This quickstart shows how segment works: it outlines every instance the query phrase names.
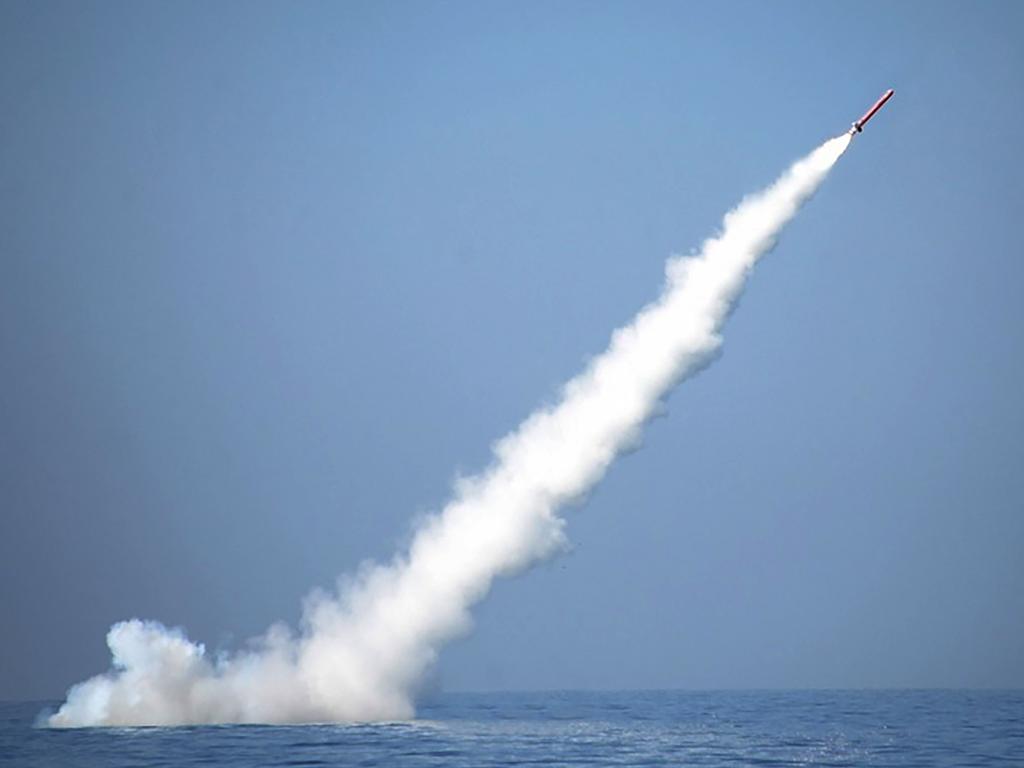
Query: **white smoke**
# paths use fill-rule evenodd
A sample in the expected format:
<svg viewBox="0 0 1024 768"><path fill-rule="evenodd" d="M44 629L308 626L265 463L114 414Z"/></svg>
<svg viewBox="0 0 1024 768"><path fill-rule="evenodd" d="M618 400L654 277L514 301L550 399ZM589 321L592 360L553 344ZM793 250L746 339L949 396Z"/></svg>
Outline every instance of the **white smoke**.
<svg viewBox="0 0 1024 768"><path fill-rule="evenodd" d="M523 569L562 547L564 521L555 515L560 507L593 487L619 452L629 445L671 386L706 363L722 342L718 334L754 263L772 247L781 229L815 191L851 141L846 135L830 140L791 167L769 189L748 198L725 216L721 234L705 242L699 255L670 259L663 294L613 335L610 346L565 387L557 406L540 409L494 446L494 461L484 473L458 483L452 501L418 530L408 550L386 565L372 565L339 586L336 594L316 593L307 600L300 633L275 625L245 653L213 658L178 631L138 619L119 623L107 634L114 669L73 687L58 712L47 720L53 726L340 722L412 718L414 690L447 641L470 628L469 609L487 593L494 579Z"/></svg>

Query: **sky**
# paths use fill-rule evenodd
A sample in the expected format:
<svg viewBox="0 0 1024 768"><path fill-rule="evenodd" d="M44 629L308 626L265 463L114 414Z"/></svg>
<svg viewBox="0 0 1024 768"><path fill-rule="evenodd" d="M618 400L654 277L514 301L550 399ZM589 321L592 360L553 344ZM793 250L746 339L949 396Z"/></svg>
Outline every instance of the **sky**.
<svg viewBox="0 0 1024 768"><path fill-rule="evenodd" d="M571 551L497 587L476 612L476 630L445 650L429 684L436 690L842 687L1024 687L1024 326L1021 212L1024 201L1024 7L1017 3L63 3L2 1L0 19L0 699L50 699L110 664L104 637L112 622L137 616L183 627L212 651L236 648L277 620L297 623L305 594L407 545L415 522L444 504L457 477L486 467L491 446L583 366L660 289L666 257L696 249L734 205L857 117L889 86L897 91L758 268L726 328L723 357L672 395L641 443L567 519Z"/></svg>

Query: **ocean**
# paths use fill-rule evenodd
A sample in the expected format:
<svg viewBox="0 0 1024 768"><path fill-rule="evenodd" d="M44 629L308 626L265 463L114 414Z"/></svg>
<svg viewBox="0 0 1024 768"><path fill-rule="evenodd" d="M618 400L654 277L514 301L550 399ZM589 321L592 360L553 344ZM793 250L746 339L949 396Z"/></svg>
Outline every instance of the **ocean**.
<svg viewBox="0 0 1024 768"><path fill-rule="evenodd" d="M438 694L421 704L416 721L350 725L264 726L260 725L58 730L36 726L41 711L59 702L0 703L0 766L72 768L239 766L634 766L1024 766L1024 691L855 690L847 691L661 691Z"/></svg>

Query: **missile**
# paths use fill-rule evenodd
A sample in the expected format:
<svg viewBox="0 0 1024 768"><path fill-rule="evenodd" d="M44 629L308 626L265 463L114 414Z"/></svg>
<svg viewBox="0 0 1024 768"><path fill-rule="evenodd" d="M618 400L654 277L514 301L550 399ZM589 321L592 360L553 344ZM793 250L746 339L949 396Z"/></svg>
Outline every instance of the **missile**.
<svg viewBox="0 0 1024 768"><path fill-rule="evenodd" d="M862 132L863 127L886 102L892 97L894 93L893 89L889 89L882 95L870 109L859 119L852 124L849 133L852 136L858 133Z"/></svg>

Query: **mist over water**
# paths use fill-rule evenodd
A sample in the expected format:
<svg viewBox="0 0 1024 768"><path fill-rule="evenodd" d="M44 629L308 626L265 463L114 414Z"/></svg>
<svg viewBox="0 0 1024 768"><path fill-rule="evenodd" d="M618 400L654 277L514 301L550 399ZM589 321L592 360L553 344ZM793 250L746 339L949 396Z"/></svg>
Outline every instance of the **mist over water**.
<svg viewBox="0 0 1024 768"><path fill-rule="evenodd" d="M408 719L414 715L415 689L445 644L471 627L470 608L486 595L494 579L520 571L558 551L565 543L564 524L557 511L598 483L616 456L636 441L641 428L671 387L709 362L721 344L720 330L756 261L773 246L780 232L818 188L852 139L847 134L828 141L789 168L772 186L744 200L725 216L720 234L706 241L697 255L669 259L662 294L614 334L607 349L565 386L556 405L539 409L493 446L493 459L486 471L457 483L451 501L419 527L407 552L398 553L390 563L365 565L354 577L341 579L334 592L315 591L306 601L299 631L277 624L238 654L213 657L179 630L136 619L115 624L107 635L113 670L72 687L59 711L47 719L50 726L340 722Z"/></svg>

